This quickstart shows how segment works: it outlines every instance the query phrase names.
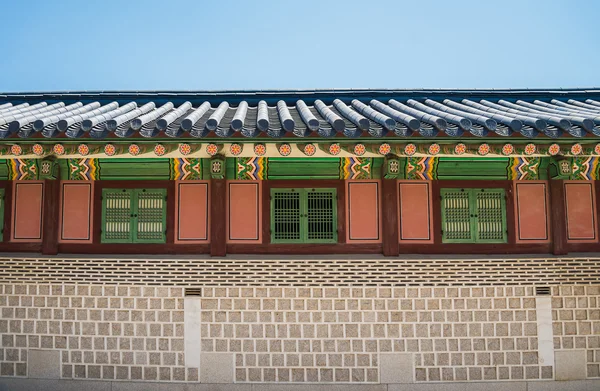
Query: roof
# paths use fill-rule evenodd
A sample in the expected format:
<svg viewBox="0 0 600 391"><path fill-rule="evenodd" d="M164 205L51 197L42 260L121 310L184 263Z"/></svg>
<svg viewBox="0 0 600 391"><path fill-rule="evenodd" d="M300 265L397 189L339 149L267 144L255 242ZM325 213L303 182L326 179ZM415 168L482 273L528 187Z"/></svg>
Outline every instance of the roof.
<svg viewBox="0 0 600 391"><path fill-rule="evenodd" d="M525 139L539 137L554 139L562 137L579 138L600 136L600 89L552 90L341 90L170 92L81 92L0 94L0 138L50 140L124 138L136 139L153 138L209 139L246 138L301 139L310 137L359 139L372 137L380 139L516 137Z"/></svg>

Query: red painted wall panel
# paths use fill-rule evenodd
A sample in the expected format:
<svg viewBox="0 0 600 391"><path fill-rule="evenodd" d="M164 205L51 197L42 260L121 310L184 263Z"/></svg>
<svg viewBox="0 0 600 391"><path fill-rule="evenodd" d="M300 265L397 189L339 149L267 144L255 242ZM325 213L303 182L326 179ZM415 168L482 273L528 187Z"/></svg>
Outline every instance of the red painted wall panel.
<svg viewBox="0 0 600 391"><path fill-rule="evenodd" d="M565 191L565 203L567 219L567 242L598 242L596 214L596 204L594 186L593 181L565 181L564 185Z"/></svg>
<svg viewBox="0 0 600 391"><path fill-rule="evenodd" d="M61 196L59 218L59 243L92 243L93 205L93 181L61 181Z"/></svg>
<svg viewBox="0 0 600 391"><path fill-rule="evenodd" d="M378 243L382 241L381 232L381 208L380 181L372 180L364 180L360 181L347 181L346 186L347 195L346 197L347 229L346 240L351 243Z"/></svg>
<svg viewBox="0 0 600 391"><path fill-rule="evenodd" d="M433 243L433 221L431 209L432 208L431 185L431 181L399 181L399 238L400 242L407 243Z"/></svg>
<svg viewBox="0 0 600 391"><path fill-rule="evenodd" d="M516 240L517 243L546 243L550 241L550 236L548 220L549 212L548 185L546 181L521 181L519 182L514 182L514 198L515 210Z"/></svg>
<svg viewBox="0 0 600 391"><path fill-rule="evenodd" d="M11 241L16 242L42 242L43 190L43 181L15 181L13 188L13 200L11 226L12 224L12 236Z"/></svg>
<svg viewBox="0 0 600 391"><path fill-rule="evenodd" d="M176 202L175 225L175 243L205 243L209 242L209 218L210 214L209 201L209 181L178 181L176 185Z"/></svg>
<svg viewBox="0 0 600 391"><path fill-rule="evenodd" d="M261 185L260 181L227 181L227 243L262 243L262 216Z"/></svg>

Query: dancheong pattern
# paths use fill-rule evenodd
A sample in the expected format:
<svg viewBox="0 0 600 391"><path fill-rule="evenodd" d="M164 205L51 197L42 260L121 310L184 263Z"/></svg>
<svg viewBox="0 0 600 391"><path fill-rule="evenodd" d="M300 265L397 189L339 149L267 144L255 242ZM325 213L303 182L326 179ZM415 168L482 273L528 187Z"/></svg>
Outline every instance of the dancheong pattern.
<svg viewBox="0 0 600 391"><path fill-rule="evenodd" d="M579 180L597 180L599 177L599 166L600 158L596 156L592 156L590 157L577 157L573 159L573 170L572 179Z"/></svg>
<svg viewBox="0 0 600 391"><path fill-rule="evenodd" d="M267 158L261 157L243 157L235 159L236 163L236 179L243 180L262 180L267 179Z"/></svg>
<svg viewBox="0 0 600 391"><path fill-rule="evenodd" d="M175 158L170 160L170 176L171 180L198 180L202 179L202 159L198 158Z"/></svg>
<svg viewBox="0 0 600 391"><path fill-rule="evenodd" d="M516 180L535 180L539 179L539 167L541 162L541 158L537 157L515 157L510 159L510 163L508 167L508 175L509 179Z"/></svg>
<svg viewBox="0 0 600 391"><path fill-rule="evenodd" d="M38 179L38 173L37 160L33 159L9 159L8 163L9 171L9 179L14 180L34 180Z"/></svg>
<svg viewBox="0 0 600 391"><path fill-rule="evenodd" d="M99 180L99 169L98 160L94 158L82 158L80 159L68 159L68 174L70 180Z"/></svg>
<svg viewBox="0 0 600 391"><path fill-rule="evenodd" d="M340 168L340 179L372 179L372 158L366 158L350 157L348 158L342 158Z"/></svg>
<svg viewBox="0 0 600 391"><path fill-rule="evenodd" d="M423 180L431 180L436 179L437 175L437 158L433 157L411 157L407 158L406 167L406 179Z"/></svg>

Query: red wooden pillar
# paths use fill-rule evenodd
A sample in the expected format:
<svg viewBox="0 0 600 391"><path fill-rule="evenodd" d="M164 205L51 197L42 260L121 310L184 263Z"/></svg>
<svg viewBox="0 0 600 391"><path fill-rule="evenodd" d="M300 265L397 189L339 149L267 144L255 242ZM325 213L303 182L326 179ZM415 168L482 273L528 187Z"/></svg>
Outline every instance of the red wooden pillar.
<svg viewBox="0 0 600 391"><path fill-rule="evenodd" d="M554 179L549 181L550 197L550 204L551 208L550 213L550 219L552 235L552 251L554 255L563 255L567 254L567 235L565 197L564 180Z"/></svg>
<svg viewBox="0 0 600 391"><path fill-rule="evenodd" d="M210 252L211 256L218 256L222 257L226 255L226 220L227 216L226 209L227 200L226 183L226 179L218 179L212 178L210 186L210 202L209 204L211 208L210 217Z"/></svg>
<svg viewBox="0 0 600 391"><path fill-rule="evenodd" d="M42 231L42 254L47 255L56 255L58 251L59 215L60 195L60 180L46 179L44 183L43 210Z"/></svg>
<svg viewBox="0 0 600 391"><path fill-rule="evenodd" d="M398 184L396 179L382 179L382 231L383 253L384 256L399 256L399 233L398 210L398 202L399 198L398 193Z"/></svg>

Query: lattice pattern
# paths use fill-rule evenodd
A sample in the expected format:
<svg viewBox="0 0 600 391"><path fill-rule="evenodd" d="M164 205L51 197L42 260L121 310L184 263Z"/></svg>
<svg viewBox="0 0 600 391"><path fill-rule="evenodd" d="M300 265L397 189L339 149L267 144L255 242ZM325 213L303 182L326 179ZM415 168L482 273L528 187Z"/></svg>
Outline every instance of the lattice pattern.
<svg viewBox="0 0 600 391"><path fill-rule="evenodd" d="M478 241L498 241L502 242L506 241L506 222L505 197L503 188L478 192L476 195L476 206L477 228L476 233Z"/></svg>
<svg viewBox="0 0 600 391"><path fill-rule="evenodd" d="M300 193L296 191L284 189L283 190L277 189L272 192L272 208L271 212L272 220L272 242L296 242L301 241L301 216Z"/></svg>
<svg viewBox="0 0 600 391"><path fill-rule="evenodd" d="M443 239L445 242L464 241L468 241L472 239L471 228L470 206L469 193L460 189L442 189L442 219Z"/></svg>
<svg viewBox="0 0 600 391"><path fill-rule="evenodd" d="M165 200L166 190L162 189L137 192L137 220L136 241L142 242L153 241L164 241L166 228L165 226L166 210Z"/></svg>
<svg viewBox="0 0 600 391"><path fill-rule="evenodd" d="M494 189L441 189L442 203L442 233L444 242L481 242L496 243L507 242L505 193L504 189L498 188Z"/></svg>
<svg viewBox="0 0 600 391"><path fill-rule="evenodd" d="M103 242L127 242L131 241L132 233L131 221L132 213L131 209L132 203L132 191L123 189L116 190L108 189L103 189L103 221L102 238Z"/></svg>
<svg viewBox="0 0 600 391"><path fill-rule="evenodd" d="M123 189L103 189L103 222L102 241L109 243L152 242L164 242L166 238L166 204L165 200L166 194L166 189L137 189L133 190Z"/></svg>
<svg viewBox="0 0 600 391"><path fill-rule="evenodd" d="M272 243L329 243L337 241L337 222L336 189L271 189L271 211Z"/></svg>
<svg viewBox="0 0 600 391"><path fill-rule="evenodd" d="M307 218L308 226L307 233L309 241L335 241L337 238L336 226L337 222L335 196L335 190L316 190L307 193Z"/></svg>
<svg viewBox="0 0 600 391"><path fill-rule="evenodd" d="M480 258L476 259L387 259L383 258L363 259L313 259L276 259L263 256L259 258L234 259L230 258L222 259L199 258L193 259L157 259L141 258L83 259L75 257L59 258L0 258L0 282L45 283L81 283L196 287L205 286L293 286L297 287L340 286L408 286L541 285L572 284L600 284L600 258L532 258L524 257L509 259Z"/></svg>

